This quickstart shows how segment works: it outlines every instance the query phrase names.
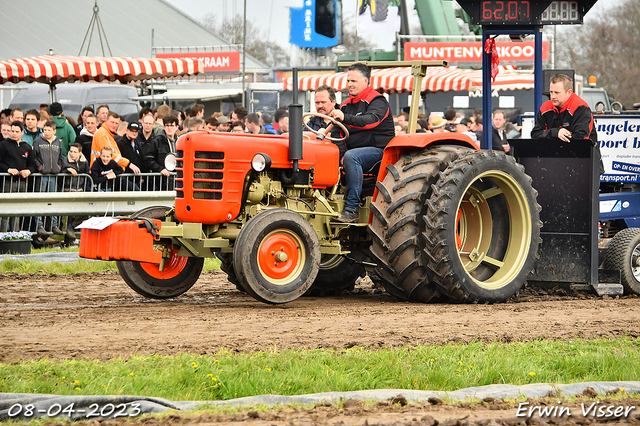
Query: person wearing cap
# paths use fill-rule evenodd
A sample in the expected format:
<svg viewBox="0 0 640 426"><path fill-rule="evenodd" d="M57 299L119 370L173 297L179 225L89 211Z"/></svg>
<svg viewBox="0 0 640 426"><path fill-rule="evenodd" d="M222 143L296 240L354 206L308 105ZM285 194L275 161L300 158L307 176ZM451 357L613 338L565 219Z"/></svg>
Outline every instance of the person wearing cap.
<svg viewBox="0 0 640 426"><path fill-rule="evenodd" d="M216 129L217 132L229 132L231 128L230 127L230 122L229 118L224 115L221 116L217 118L218 124L217 128Z"/></svg>
<svg viewBox="0 0 640 426"><path fill-rule="evenodd" d="M477 142L476 134L469 129L470 120L465 117L458 117L454 122L455 132L468 135L475 142Z"/></svg>
<svg viewBox="0 0 640 426"><path fill-rule="evenodd" d="M139 174L142 167L142 161L143 157L137 140L137 137L141 129L140 123L136 122L132 122L128 124L124 134L117 143L119 149L122 156L130 160L130 164L125 167L124 172L127 173L132 173ZM137 167L138 172L133 171L132 165Z"/></svg>
<svg viewBox="0 0 640 426"><path fill-rule="evenodd" d="M55 102L50 105L49 109L52 121L56 124L56 132L55 136L61 141L62 151L62 156L65 157L68 153L70 145L74 143L76 139L76 133L73 127L67 121L63 114L63 108L61 104L57 102Z"/></svg>
<svg viewBox="0 0 640 426"><path fill-rule="evenodd" d="M429 120L431 124L430 125L431 131L434 133L444 133L445 131L445 120L441 117L437 115L432 115Z"/></svg>

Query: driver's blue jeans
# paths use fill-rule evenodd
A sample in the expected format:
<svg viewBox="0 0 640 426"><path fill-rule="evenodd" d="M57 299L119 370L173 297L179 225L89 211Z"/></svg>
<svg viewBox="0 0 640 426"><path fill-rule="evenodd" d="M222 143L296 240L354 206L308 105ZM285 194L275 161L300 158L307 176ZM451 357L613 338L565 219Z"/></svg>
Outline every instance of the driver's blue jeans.
<svg viewBox="0 0 640 426"><path fill-rule="evenodd" d="M367 171L383 158L383 149L375 147L362 147L347 150L343 158L343 166L345 173L346 183L347 187L345 209L351 212L357 212L359 208L363 182L363 171Z"/></svg>

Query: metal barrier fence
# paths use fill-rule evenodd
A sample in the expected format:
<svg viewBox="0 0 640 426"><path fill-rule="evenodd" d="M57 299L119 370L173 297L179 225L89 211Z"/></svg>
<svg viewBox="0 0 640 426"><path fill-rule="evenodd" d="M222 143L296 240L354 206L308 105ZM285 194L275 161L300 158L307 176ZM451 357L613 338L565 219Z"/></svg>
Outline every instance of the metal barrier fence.
<svg viewBox="0 0 640 426"><path fill-rule="evenodd" d="M25 179L0 172L0 215L3 219L0 225L0 232L19 230L34 231L39 217L43 220L46 229L50 229L49 220L43 219L48 216L76 217L80 216L113 215L129 215L147 207L161 205L172 206L175 199L175 174L166 177L158 173L123 174L103 185L96 185L90 175L83 174L75 176L66 173L54 175L33 174ZM11 217L18 219L6 220ZM64 223L70 223L67 218Z"/></svg>

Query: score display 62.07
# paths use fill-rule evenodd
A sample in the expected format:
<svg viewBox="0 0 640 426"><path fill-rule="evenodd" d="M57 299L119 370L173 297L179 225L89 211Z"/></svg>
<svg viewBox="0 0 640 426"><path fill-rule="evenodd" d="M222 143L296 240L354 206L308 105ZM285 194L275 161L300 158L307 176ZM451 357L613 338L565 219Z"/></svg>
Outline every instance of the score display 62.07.
<svg viewBox="0 0 640 426"><path fill-rule="evenodd" d="M532 18L533 14L532 6L530 0L486 0L481 2L480 20L480 24L485 25L506 24L528 25L535 24L537 20Z"/></svg>
<svg viewBox="0 0 640 426"><path fill-rule="evenodd" d="M536 0L457 0L463 9L469 14L472 24L477 24L491 26L531 26L557 24L580 24L583 20L583 16L595 0L584 0L581 4L581 0L556 0L552 1Z"/></svg>

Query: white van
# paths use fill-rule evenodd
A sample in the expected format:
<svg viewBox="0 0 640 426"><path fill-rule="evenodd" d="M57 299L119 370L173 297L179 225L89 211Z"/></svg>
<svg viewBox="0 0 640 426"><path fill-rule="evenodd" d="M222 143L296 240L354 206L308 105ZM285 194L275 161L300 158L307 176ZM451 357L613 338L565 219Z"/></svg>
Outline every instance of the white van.
<svg viewBox="0 0 640 426"><path fill-rule="evenodd" d="M112 110L123 116L133 117L134 113L137 120L137 114L140 109L140 104L131 99L138 96L137 90L133 87L124 85L93 83L61 83L56 86L55 94L57 102L62 103L64 114L76 119L84 106L91 106L96 113L98 106L106 104ZM31 109L39 110L41 104L51 104L50 89L47 84L34 83L26 85L27 89L18 90L7 108L19 108L25 111Z"/></svg>

